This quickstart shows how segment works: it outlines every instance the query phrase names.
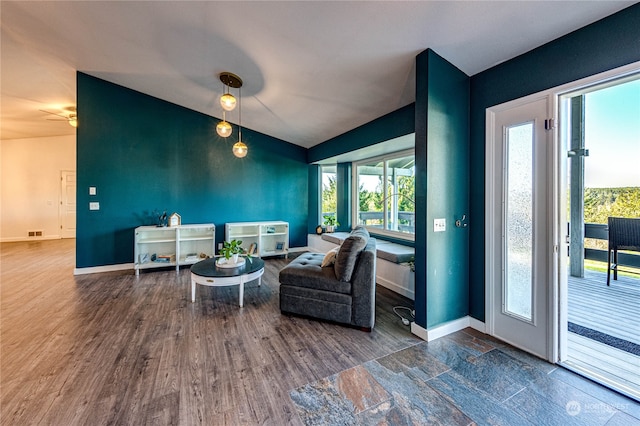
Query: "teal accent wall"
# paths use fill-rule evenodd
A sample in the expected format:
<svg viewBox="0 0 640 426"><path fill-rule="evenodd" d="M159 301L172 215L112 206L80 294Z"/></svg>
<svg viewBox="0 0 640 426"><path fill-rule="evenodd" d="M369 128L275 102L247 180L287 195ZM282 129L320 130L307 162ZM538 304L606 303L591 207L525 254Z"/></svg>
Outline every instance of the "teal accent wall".
<svg viewBox="0 0 640 426"><path fill-rule="evenodd" d="M415 105L411 104L390 113L313 147L309 148L307 156L308 163L311 163L342 154L382 142L413 133L415 127L414 120L415 116L414 109Z"/></svg>
<svg viewBox="0 0 640 426"><path fill-rule="evenodd" d="M133 262L134 227L156 223L151 213L156 209L181 213L183 223L214 223L216 227L216 242L224 240L224 223L234 221L282 220L290 222L290 247L306 246L309 211L309 167L306 161L306 149L244 128L242 137L249 148L248 156L241 160L233 156L231 149L237 137L237 128L228 140L218 137L215 131L217 119L79 72L77 76L77 108L82 119L77 131L77 221L76 266L80 268ZM88 211L89 201L100 202L100 211ZM97 196L88 196L88 186L97 186Z"/></svg>
<svg viewBox="0 0 640 426"><path fill-rule="evenodd" d="M485 202L485 117L487 108L635 62L640 61L640 3L619 12L476 75L471 78L470 155L470 271L470 315L481 321L485 321L485 246L484 222Z"/></svg>
<svg viewBox="0 0 640 426"><path fill-rule="evenodd" d="M469 306L468 251L469 237L468 228L456 228L454 222L465 214L469 213L469 77L429 48L416 57L416 113L415 118L416 140L416 265L415 301L416 323L427 329L468 315ZM445 218L447 229L443 232L434 232L433 223L436 218Z"/></svg>

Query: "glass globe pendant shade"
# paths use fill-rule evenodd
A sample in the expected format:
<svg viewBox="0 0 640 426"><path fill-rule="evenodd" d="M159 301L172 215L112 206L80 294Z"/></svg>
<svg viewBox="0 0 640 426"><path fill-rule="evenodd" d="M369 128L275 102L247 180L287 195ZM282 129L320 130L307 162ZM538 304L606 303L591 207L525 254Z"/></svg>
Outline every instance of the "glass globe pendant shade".
<svg viewBox="0 0 640 426"><path fill-rule="evenodd" d="M218 123L216 127L216 131L218 135L225 138L230 136L232 133L232 127L229 123L224 120Z"/></svg>
<svg viewBox="0 0 640 426"><path fill-rule="evenodd" d="M222 107L225 111L231 111L235 109L237 101L235 97L229 93L225 93L227 94L222 95L220 99L220 103Z"/></svg>
<svg viewBox="0 0 640 426"><path fill-rule="evenodd" d="M71 126L75 128L79 127L78 126L78 122L77 118L73 117L70 117L68 121Z"/></svg>
<svg viewBox="0 0 640 426"><path fill-rule="evenodd" d="M241 158L245 157L247 154L248 150L247 145L242 142L243 141L237 141L233 146L233 153L236 157Z"/></svg>

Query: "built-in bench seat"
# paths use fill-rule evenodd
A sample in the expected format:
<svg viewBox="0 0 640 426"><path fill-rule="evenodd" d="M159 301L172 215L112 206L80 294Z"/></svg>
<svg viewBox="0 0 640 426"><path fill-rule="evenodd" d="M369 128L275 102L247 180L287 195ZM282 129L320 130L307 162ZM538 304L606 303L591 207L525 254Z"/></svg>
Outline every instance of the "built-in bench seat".
<svg viewBox="0 0 640 426"><path fill-rule="evenodd" d="M377 257L397 264L409 262L415 255L415 249L412 247L383 240L377 239ZM322 234L321 239L340 245L350 234L346 232L336 232L334 233L330 233Z"/></svg>
<svg viewBox="0 0 640 426"><path fill-rule="evenodd" d="M390 289L411 299L414 299L415 278L413 273L407 264L414 256L415 251L413 247L378 239L376 239L376 282L381 285ZM344 240L350 235L348 232L335 232L318 235L310 234L308 238L308 246L310 250L326 253L337 245L341 245Z"/></svg>

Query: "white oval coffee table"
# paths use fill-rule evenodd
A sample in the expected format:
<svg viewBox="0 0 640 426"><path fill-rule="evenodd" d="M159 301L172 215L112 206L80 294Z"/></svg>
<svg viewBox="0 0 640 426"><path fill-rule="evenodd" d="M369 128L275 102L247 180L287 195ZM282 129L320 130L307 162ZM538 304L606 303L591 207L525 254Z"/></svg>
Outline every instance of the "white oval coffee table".
<svg viewBox="0 0 640 426"><path fill-rule="evenodd" d="M211 258L198 262L191 266L191 298L194 303L195 299L196 284L207 286L222 286L239 285L239 306L243 307L244 284L257 279L259 280L258 285L261 286L261 277L264 272L264 260L257 258L252 258L251 261L247 260L243 265L233 268L217 266L215 258Z"/></svg>

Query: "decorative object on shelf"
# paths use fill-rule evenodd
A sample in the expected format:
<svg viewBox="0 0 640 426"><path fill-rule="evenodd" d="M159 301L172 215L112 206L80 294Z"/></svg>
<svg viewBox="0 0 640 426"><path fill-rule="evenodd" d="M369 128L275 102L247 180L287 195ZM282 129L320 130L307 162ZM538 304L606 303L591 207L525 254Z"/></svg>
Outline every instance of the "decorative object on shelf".
<svg viewBox="0 0 640 426"><path fill-rule="evenodd" d="M238 140L233 146L232 151L235 156L239 158L243 158L247 155L248 149L247 145L242 140L242 134L241 119L242 115L241 100L241 89L243 82L239 76L229 72L223 72L218 76L224 87L223 94L220 99L220 103L223 109L223 120L216 125L216 130L219 136L226 138L232 134L232 125L226 121L226 113L234 110L237 104L238 106L239 119L238 124ZM230 88L234 88L238 89L238 96L237 98L230 93Z"/></svg>
<svg viewBox="0 0 640 426"><path fill-rule="evenodd" d="M324 215L323 217L324 219L324 223L326 227L326 231L327 233L331 233L335 231L335 227L340 225L339 224L335 216L331 215Z"/></svg>
<svg viewBox="0 0 640 426"><path fill-rule="evenodd" d="M278 251L280 251L284 249L284 242L276 242L276 247L274 248Z"/></svg>
<svg viewBox="0 0 640 426"><path fill-rule="evenodd" d="M157 226L160 227L166 227L167 225L168 218L166 210L161 213L157 210L154 210L154 216L157 217Z"/></svg>
<svg viewBox="0 0 640 426"><path fill-rule="evenodd" d="M249 248L248 252L246 253L250 256L252 256L256 254L257 250L257 245L256 243L252 243Z"/></svg>
<svg viewBox="0 0 640 426"><path fill-rule="evenodd" d="M269 226L267 227L266 228L266 233L271 234L275 233L275 227L273 226Z"/></svg>
<svg viewBox="0 0 640 426"><path fill-rule="evenodd" d="M316 228L316 233L317 235L321 235L322 234L324 230L322 226L323 225L318 225Z"/></svg>
<svg viewBox="0 0 640 426"><path fill-rule="evenodd" d="M196 253L189 253L185 255L185 261L194 261L199 260L199 255Z"/></svg>
<svg viewBox="0 0 640 426"><path fill-rule="evenodd" d="M170 217L169 215L168 223L170 227L173 227L181 225L181 217L178 213L174 212Z"/></svg>

